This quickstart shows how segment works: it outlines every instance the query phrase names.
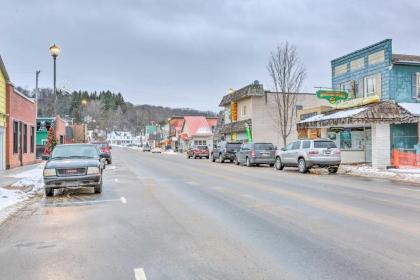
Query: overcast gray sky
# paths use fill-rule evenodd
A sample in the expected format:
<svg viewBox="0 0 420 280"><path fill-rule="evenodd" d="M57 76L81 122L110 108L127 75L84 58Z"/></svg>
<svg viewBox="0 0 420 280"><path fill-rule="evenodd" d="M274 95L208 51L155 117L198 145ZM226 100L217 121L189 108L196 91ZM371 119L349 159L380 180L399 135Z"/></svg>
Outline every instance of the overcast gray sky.
<svg viewBox="0 0 420 280"><path fill-rule="evenodd" d="M85 89L91 91L108 89L121 92L128 101L137 104L152 104L177 107L217 110L218 103L229 87L237 89L256 80L260 80L268 90L271 86L265 66L268 60L270 51L280 42L287 40L296 46L308 73L304 86L305 91L313 92L315 86L330 86L330 60L386 38L393 38L393 50L397 53L420 54L420 38L419 34L420 18L420 1L407 0L335 1L228 0L127 0L101 1L75 0L67 1L1 0L0 33L0 51L13 83L32 89L35 85L35 70L41 69L40 87L52 87L52 60L47 49L54 41L63 48L58 60L58 86L71 90Z"/></svg>

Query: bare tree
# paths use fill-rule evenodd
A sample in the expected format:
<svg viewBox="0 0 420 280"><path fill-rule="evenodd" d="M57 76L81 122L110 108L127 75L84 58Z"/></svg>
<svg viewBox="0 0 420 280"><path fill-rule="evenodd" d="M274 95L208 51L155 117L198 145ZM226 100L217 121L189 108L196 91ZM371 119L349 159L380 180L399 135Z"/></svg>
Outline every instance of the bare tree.
<svg viewBox="0 0 420 280"><path fill-rule="evenodd" d="M269 74L272 79L275 92L274 94L275 108L273 115L273 119L277 128L278 128L283 141L283 145L286 145L287 138L291 133L296 111L296 104L298 100L298 97L296 93L300 92L303 82L306 77L306 71L304 66L300 63L297 52L296 47L286 41L286 42L279 45L277 47L271 54L267 67Z"/></svg>

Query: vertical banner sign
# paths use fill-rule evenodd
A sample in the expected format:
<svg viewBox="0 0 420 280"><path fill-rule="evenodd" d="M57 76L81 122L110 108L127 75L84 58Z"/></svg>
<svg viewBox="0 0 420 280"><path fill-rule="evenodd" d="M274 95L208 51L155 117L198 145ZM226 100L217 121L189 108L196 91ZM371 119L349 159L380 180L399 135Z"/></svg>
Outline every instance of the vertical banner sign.
<svg viewBox="0 0 420 280"><path fill-rule="evenodd" d="M237 121L237 103L235 102L231 102L231 120L232 122Z"/></svg>
<svg viewBox="0 0 420 280"><path fill-rule="evenodd" d="M252 142L252 135L251 130L248 124L245 124L245 129L247 140L248 143Z"/></svg>

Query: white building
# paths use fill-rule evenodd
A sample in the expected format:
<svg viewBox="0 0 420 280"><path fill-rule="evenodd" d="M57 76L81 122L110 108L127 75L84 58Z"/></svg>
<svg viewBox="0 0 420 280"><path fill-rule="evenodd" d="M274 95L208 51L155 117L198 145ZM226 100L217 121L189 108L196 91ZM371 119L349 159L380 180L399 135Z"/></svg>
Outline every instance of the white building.
<svg viewBox="0 0 420 280"><path fill-rule="evenodd" d="M135 139L130 132L118 131L112 131L112 132L108 134L107 141L112 145L122 145L124 146L129 144L133 144L135 141Z"/></svg>

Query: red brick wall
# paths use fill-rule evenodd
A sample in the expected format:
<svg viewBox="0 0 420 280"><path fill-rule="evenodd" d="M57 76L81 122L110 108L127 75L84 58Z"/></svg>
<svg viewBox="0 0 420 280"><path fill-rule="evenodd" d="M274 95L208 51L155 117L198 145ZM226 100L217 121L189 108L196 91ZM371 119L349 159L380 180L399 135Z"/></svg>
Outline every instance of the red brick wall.
<svg viewBox="0 0 420 280"><path fill-rule="evenodd" d="M36 162L35 152L36 132L36 103L18 93L12 84L8 84L6 91L6 110L8 115L7 117L6 140L6 168L12 168L23 165L32 164ZM26 154L24 150L24 132L21 133L22 141L21 139L22 160L20 160L19 153L14 153L13 148L13 123L16 122L22 123L22 130L24 129L24 125L26 124L27 130L26 137L27 145ZM31 127L34 128L33 148L31 152Z"/></svg>
<svg viewBox="0 0 420 280"><path fill-rule="evenodd" d="M57 142L59 144L63 144L65 143L66 127L66 123L61 117L57 115L56 118L55 122L55 126ZM61 139L62 141L59 140Z"/></svg>

